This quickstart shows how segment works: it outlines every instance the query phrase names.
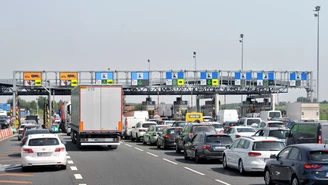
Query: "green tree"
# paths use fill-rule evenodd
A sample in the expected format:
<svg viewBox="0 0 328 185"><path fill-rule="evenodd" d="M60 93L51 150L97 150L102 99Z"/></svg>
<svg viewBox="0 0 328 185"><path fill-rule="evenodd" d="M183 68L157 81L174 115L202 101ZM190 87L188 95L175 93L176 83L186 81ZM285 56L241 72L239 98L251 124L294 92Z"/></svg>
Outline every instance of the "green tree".
<svg viewBox="0 0 328 185"><path fill-rule="evenodd" d="M142 110L142 104L136 104L135 107L136 112L137 111Z"/></svg>

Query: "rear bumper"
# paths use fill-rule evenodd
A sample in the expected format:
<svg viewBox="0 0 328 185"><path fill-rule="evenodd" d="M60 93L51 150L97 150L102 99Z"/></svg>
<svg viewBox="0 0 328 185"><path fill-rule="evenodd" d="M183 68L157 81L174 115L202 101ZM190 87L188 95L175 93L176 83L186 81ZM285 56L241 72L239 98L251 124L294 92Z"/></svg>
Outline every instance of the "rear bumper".
<svg viewBox="0 0 328 185"><path fill-rule="evenodd" d="M67 164L67 160L65 155L64 157L50 159L46 159L34 158L30 157L22 158L22 165L23 167L30 166L40 166L57 165L65 165Z"/></svg>
<svg viewBox="0 0 328 185"><path fill-rule="evenodd" d="M223 151L219 151L213 152L206 150L200 154L201 159L202 158L209 159L220 159L218 160L222 159L223 153Z"/></svg>
<svg viewBox="0 0 328 185"><path fill-rule="evenodd" d="M119 141L118 143L114 143L106 142L99 143L89 142L91 143L86 142L85 143L81 143L82 146L97 146L112 145L120 145Z"/></svg>

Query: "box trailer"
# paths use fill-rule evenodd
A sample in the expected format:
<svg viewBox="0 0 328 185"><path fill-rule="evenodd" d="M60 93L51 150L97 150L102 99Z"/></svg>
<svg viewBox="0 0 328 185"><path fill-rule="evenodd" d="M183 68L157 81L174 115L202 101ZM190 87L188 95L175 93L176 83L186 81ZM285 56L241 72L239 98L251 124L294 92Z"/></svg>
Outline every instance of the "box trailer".
<svg viewBox="0 0 328 185"><path fill-rule="evenodd" d="M320 107L319 103L304 103L299 102L295 103L288 103L286 106L287 117L291 118L293 120L312 120L316 121L320 120Z"/></svg>
<svg viewBox="0 0 328 185"><path fill-rule="evenodd" d="M72 89L71 97L71 136L72 142L77 145L78 149L84 146L90 146L105 145L114 149L116 149L120 143L120 136L122 132L122 86L118 85L108 85L104 86L94 85L82 85Z"/></svg>

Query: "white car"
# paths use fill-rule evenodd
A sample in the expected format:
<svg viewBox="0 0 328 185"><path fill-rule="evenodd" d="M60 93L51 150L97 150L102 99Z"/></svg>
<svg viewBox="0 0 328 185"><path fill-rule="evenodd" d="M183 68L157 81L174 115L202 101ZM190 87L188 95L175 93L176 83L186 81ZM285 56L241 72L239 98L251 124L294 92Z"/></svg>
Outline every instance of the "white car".
<svg viewBox="0 0 328 185"><path fill-rule="evenodd" d="M62 144L57 134L34 134L28 136L26 143L22 146L21 151L22 171L27 171L27 168L33 166L39 166L50 165L61 166L61 168L65 170L67 166L66 152L66 148L64 144Z"/></svg>
<svg viewBox="0 0 328 185"><path fill-rule="evenodd" d="M131 136L131 141L135 141L135 139L138 143L140 140L141 138L142 140L144 135L148 130L148 128L152 125L157 125L157 123L156 122L146 121L142 121L135 124L137 125L132 127Z"/></svg>
<svg viewBox="0 0 328 185"><path fill-rule="evenodd" d="M242 137L235 140L223 153L223 169L232 168L239 169L239 172L242 176L246 172L263 172L266 164L266 161L269 160L271 155L275 154L277 155L285 146L284 142L274 137Z"/></svg>
<svg viewBox="0 0 328 185"><path fill-rule="evenodd" d="M217 122L209 122L209 124L212 124L214 126L217 133L223 133L224 131L223 124L221 124Z"/></svg>
<svg viewBox="0 0 328 185"><path fill-rule="evenodd" d="M229 128L226 133L230 135L233 141L237 139L238 138L245 136L248 137L246 136L251 136L255 134L256 132L254 128L247 126L234 126L230 128Z"/></svg>

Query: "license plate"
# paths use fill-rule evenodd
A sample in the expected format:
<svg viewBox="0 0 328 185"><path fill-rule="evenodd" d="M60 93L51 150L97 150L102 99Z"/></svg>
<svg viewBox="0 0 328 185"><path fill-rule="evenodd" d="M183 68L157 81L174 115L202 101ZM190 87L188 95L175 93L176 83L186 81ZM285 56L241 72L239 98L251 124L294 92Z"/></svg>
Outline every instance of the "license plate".
<svg viewBox="0 0 328 185"><path fill-rule="evenodd" d="M113 138L105 138L105 141L113 141Z"/></svg>
<svg viewBox="0 0 328 185"><path fill-rule="evenodd" d="M44 157L51 156L51 153L47 152L42 152L44 153L37 153L37 156L40 157Z"/></svg>

